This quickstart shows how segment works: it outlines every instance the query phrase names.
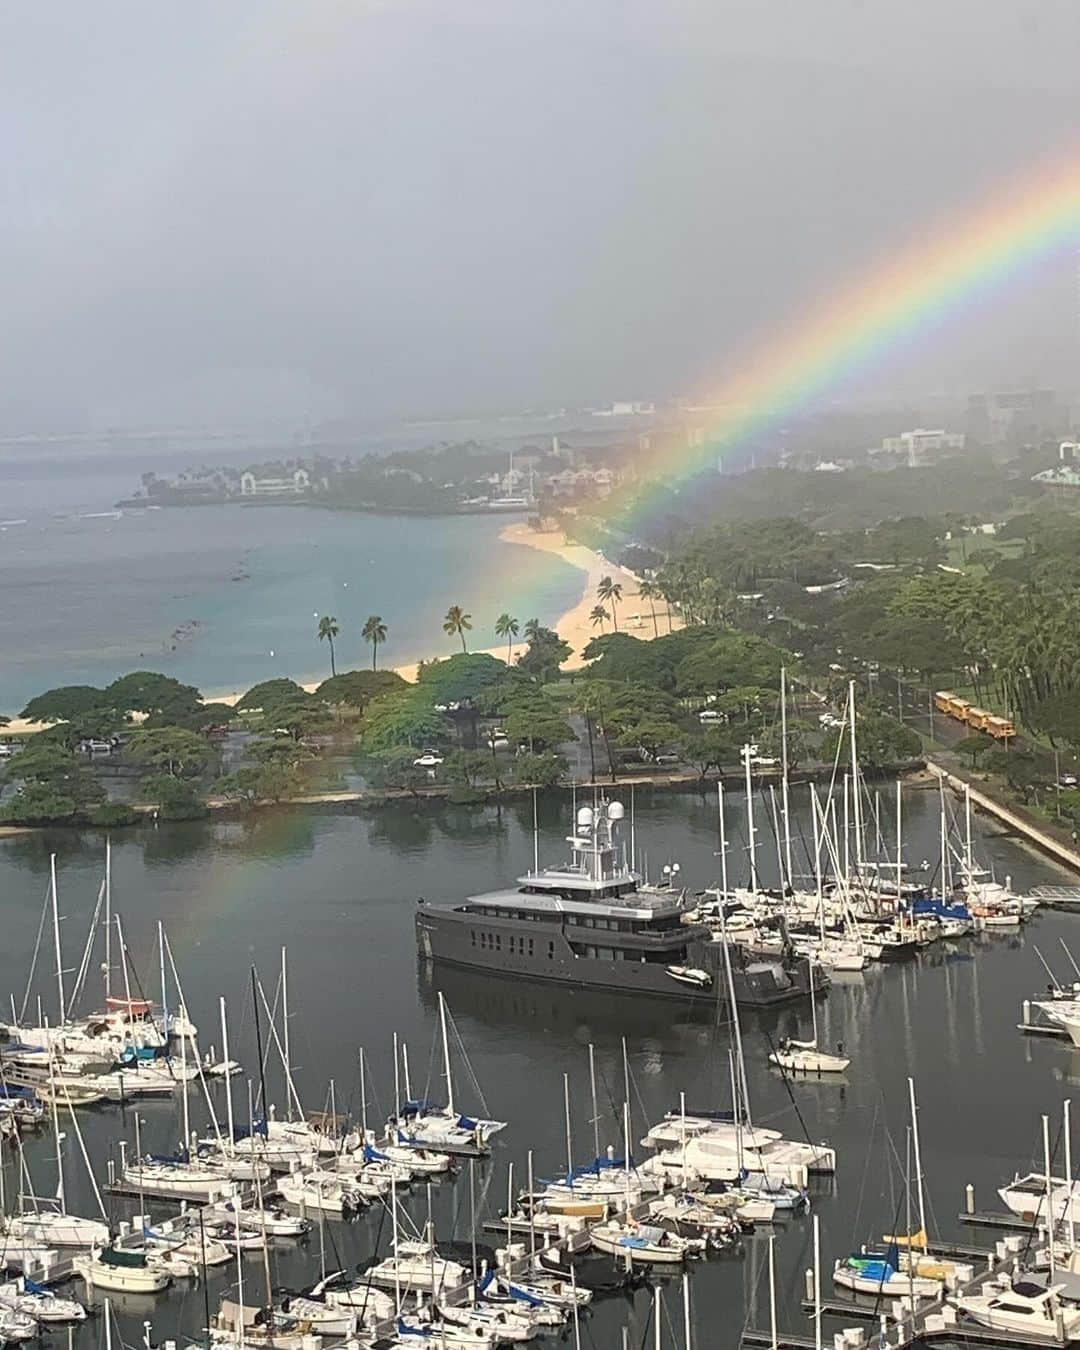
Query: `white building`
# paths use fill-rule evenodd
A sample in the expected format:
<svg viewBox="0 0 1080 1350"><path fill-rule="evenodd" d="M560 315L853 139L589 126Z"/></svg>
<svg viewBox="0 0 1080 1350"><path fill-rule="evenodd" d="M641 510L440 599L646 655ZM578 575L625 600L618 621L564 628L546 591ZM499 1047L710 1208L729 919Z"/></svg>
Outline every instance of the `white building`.
<svg viewBox="0 0 1080 1350"><path fill-rule="evenodd" d="M909 466L926 465L944 451L964 449L967 437L962 433L950 433L942 429L918 429L901 432L899 436L883 438L882 451L904 458Z"/></svg>
<svg viewBox="0 0 1080 1350"><path fill-rule="evenodd" d="M251 470L245 471L240 477L240 488L242 496L294 495L308 491L310 487L310 476L308 470L298 467L292 474L281 477L259 477Z"/></svg>

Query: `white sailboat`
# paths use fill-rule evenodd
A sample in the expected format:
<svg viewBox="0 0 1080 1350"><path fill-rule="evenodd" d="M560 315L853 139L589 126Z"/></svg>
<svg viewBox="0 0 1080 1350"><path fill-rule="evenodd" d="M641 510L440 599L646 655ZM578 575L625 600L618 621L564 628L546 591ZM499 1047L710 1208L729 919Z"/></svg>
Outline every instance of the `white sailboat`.
<svg viewBox="0 0 1080 1350"><path fill-rule="evenodd" d="M844 1072L850 1065L850 1057L821 1051L818 1047L818 1028L814 982L814 966L812 960L809 965L810 999L813 1023L813 1038L809 1041L786 1039L781 1041L777 1049L771 1052L768 1058L770 1063L786 1072L812 1074Z"/></svg>

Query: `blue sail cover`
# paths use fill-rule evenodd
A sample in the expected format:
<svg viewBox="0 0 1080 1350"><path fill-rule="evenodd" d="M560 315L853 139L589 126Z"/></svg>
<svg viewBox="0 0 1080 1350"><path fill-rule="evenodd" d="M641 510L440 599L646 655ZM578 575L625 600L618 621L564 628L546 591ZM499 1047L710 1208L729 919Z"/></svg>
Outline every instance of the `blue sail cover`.
<svg viewBox="0 0 1080 1350"><path fill-rule="evenodd" d="M430 1111L440 1111L444 1108L439 1104L426 1099L405 1100L400 1109L399 1115L406 1119Z"/></svg>
<svg viewBox="0 0 1080 1350"><path fill-rule="evenodd" d="M371 1145L365 1144L362 1151L362 1155L365 1161L390 1161L386 1154L376 1149Z"/></svg>
<svg viewBox="0 0 1080 1350"><path fill-rule="evenodd" d="M597 1176L603 1171L621 1169L626 1167L626 1158L601 1156L596 1158L589 1163L578 1166L565 1176L565 1184L572 1185L575 1180L585 1178L589 1176ZM631 1155L630 1166L634 1167L634 1161Z"/></svg>
<svg viewBox="0 0 1080 1350"><path fill-rule="evenodd" d="M251 1126L243 1125L235 1126L233 1132L234 1142L239 1141L257 1135L267 1138L268 1134L268 1126L265 1118L257 1118Z"/></svg>
<svg viewBox="0 0 1080 1350"><path fill-rule="evenodd" d="M4 1083L0 1083L0 1099L22 1100L35 1102L38 1100L35 1091L30 1087Z"/></svg>
<svg viewBox="0 0 1080 1350"><path fill-rule="evenodd" d="M190 1156L187 1149L180 1149L176 1153L167 1155L161 1154L148 1154L147 1157L150 1162L166 1165L181 1165L190 1162Z"/></svg>
<svg viewBox="0 0 1080 1350"><path fill-rule="evenodd" d="M459 1115L457 1122L457 1127L463 1130L469 1131L477 1129L478 1124L477 1120L464 1115Z"/></svg>
<svg viewBox="0 0 1080 1350"><path fill-rule="evenodd" d="M507 1286L508 1291L512 1298L533 1307L543 1306L544 1301L540 1298L524 1289L510 1282Z"/></svg>

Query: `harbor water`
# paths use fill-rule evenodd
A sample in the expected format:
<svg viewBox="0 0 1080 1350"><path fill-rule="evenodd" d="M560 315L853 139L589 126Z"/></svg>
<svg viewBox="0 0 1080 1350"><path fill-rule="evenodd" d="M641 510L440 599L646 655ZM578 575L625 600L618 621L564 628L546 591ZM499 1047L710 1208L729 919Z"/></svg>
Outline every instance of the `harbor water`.
<svg viewBox="0 0 1080 1350"><path fill-rule="evenodd" d="M687 1110L728 1107L730 1021L713 1001L633 1000L418 964L412 932L417 897L443 903L504 884L532 864L532 804L500 808L403 804L360 815L276 811L241 821L144 826L113 840L113 903L122 918L139 988L157 996L156 922L165 925L203 1049L219 1044L217 997L229 1001L231 1051L258 1080L249 968L255 964L273 1002L282 945L288 948L291 1044L296 1081L307 1109L324 1107L331 1077L338 1109L359 1112L358 1050L366 1051L371 1123L383 1121L394 1099L392 1032L409 1045L413 1092L446 1097L436 1033L438 991L444 993L468 1060L454 1049L456 1105L510 1122L475 1173L478 1219L489 1219L505 1206L509 1164L523 1187L530 1150L538 1179L566 1165L562 1075L570 1075L575 1162L594 1155L586 1046L595 1045L600 1144L620 1146L624 1039L628 1050L634 1143L685 1091ZM818 1009L822 1045L842 1043L852 1065L843 1076L787 1082L765 1062L777 1037L810 1033L809 1007L800 1004L740 1016L754 1119L793 1138L829 1142L839 1153L837 1176L812 1184L825 1264L903 1224L907 1077L916 1079L930 1228L956 1240L965 1183L974 1183L980 1208L999 1208L994 1190L1041 1155L1040 1114L1059 1120L1062 1100L1080 1088L1080 1053L1064 1042L1026 1040L1016 1030L1021 1002L1046 986L1035 945L1065 978L1068 967L1059 939L1080 941L1074 916L1045 911L1019 933L937 943L912 960L837 977ZM49 853L56 852L66 967L77 968L103 873L104 836L64 831L0 839L0 894L4 898L5 941L0 947L0 991L22 1003L48 884ZM686 885L699 890L718 878L718 825L714 792L672 794L641 788L635 802L637 844L653 875L677 860ZM691 1280L697 1345L733 1348L744 1325L766 1325L767 1230L757 1230L735 1254L700 1263ZM292 1289L386 1250L390 1222L374 1208L356 1222L320 1224L304 1247L274 1245L274 1278ZM156 1339L195 1334L236 1274L227 1267L211 1273L208 1289L177 1285L164 1298L117 1298L126 1340L134 1342L150 1318ZM803 1216L775 1226L781 1326L806 1333L802 1276L811 1256L811 1223ZM468 1170L455 1181L413 1190L405 1206L419 1223L432 1211L441 1239L469 1237L470 1203ZM979 859L1021 889L1061 879L1051 865L976 821ZM625 1324L633 1346L642 1344L651 1297L643 1292L593 1305L582 1336L584 1345L617 1346ZM912 866L938 857L938 792L915 788L904 793L905 856ZM100 1180L121 1139L134 1140L134 1112L114 1107L83 1112L79 1119ZM144 1146L165 1151L181 1140L179 1098L139 1103ZM570 816L569 794L553 793L540 799L540 858L561 860ZM29 1004L54 1017L58 991L51 949L46 939L29 992ZM745 821L735 792L728 804L732 882L745 879ZM26 1147L39 1195L56 1187L50 1132ZM92 1202L69 1125L66 1168L68 1197L87 1214ZM796 870L810 831L809 802L796 790ZM763 827L759 812L760 866L764 882L776 877L775 843ZM285 1109L281 1070L271 1054L266 1073L267 1099ZM261 1298L261 1257L245 1256L245 1280ZM665 1306L675 1329L681 1326L678 1289L670 1285ZM205 1127L208 1109L191 1090L192 1125ZM9 1208L19 1183L9 1158L5 1186ZM247 1087L234 1081L236 1112L247 1115ZM132 1202L113 1202L117 1218L133 1213ZM75 1339L87 1346L98 1332L85 1326ZM890 840L885 791L881 831Z"/></svg>

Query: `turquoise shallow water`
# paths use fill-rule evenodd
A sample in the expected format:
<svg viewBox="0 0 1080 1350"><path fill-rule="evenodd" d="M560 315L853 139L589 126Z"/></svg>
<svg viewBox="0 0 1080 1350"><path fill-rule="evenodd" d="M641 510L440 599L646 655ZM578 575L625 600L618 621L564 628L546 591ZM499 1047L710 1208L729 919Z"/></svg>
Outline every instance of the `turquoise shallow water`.
<svg viewBox="0 0 1080 1350"><path fill-rule="evenodd" d="M61 683L102 683L129 669L152 667L212 692L240 688L280 674L300 679L329 675L329 650L315 638L317 614L334 614L342 627L337 649L338 670L371 663L370 648L359 638L363 620L373 612L383 616L390 638L379 654L381 664L396 665L456 649L440 628L448 604L460 604L473 615L472 647L495 646L494 620L502 610L551 622L580 599L582 574L558 558L498 539L506 518L411 519L289 508L226 507L128 512L117 518L92 514L36 515L0 530L0 710L16 711L37 691Z"/></svg>

